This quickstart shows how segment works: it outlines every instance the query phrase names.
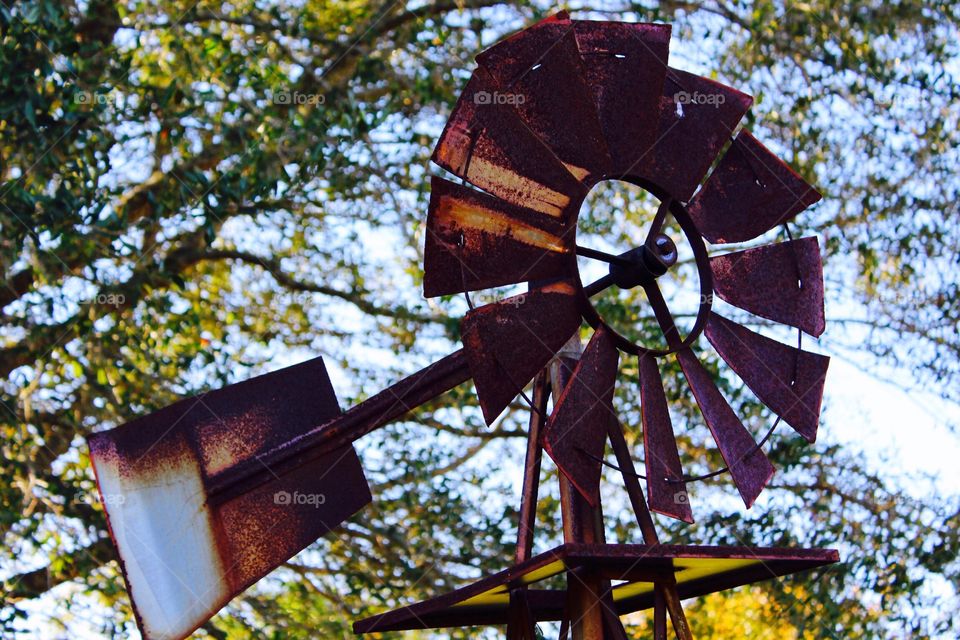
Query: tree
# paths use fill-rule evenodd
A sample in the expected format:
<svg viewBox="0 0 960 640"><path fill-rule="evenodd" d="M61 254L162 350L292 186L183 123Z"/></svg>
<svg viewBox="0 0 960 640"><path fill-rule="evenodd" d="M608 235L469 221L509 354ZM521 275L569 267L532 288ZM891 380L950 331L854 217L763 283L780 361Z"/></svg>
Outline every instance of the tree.
<svg viewBox="0 0 960 640"><path fill-rule="evenodd" d="M115 634L132 627L82 437L152 411L174 400L320 353L332 368L345 407L453 348L464 306L460 300L424 301L418 293L429 153L480 49L554 10L551 6L490 0L434 0L413 6L388 2L235 2L228 7L179 1L63 3L46 0L0 5L0 202L2 429L3 631L12 634L43 621ZM916 383L959 401L960 339L957 334L958 192L958 7L948 2L787 3L722 1L576 5L576 16L674 22L674 47L693 68L757 95L748 125L828 196L800 222L802 231L822 234L836 327L824 348L862 361L864 346L882 363L915 373ZM516 519L510 477L522 455L525 407L520 401L494 429L484 427L469 384L360 445L376 502L346 525L344 534L319 542L234 603L204 629L213 637L346 635L349 619L455 585L508 562ZM702 504L715 506L691 529L660 522L673 540L840 546L847 563L818 575L756 588L768 602L756 616L775 615L799 637L929 636L958 630L955 607L960 509L956 495L917 498L852 452L827 443L805 448L781 433L770 453L781 472L766 509L745 514L725 507L712 485L696 488ZM691 471L719 466L685 387L669 386L685 467ZM754 426L770 419L766 411L715 366L725 393ZM644 195L606 187L593 196L597 206L621 196L627 221L642 221ZM617 389L623 422L638 425L635 387ZM644 323L627 295L607 309L618 321ZM693 623L715 611L744 601L737 595L698 603ZM555 500L549 493L539 504L547 537L557 531ZM611 521L612 538L638 539L624 515ZM37 612L36 598L53 608Z"/></svg>

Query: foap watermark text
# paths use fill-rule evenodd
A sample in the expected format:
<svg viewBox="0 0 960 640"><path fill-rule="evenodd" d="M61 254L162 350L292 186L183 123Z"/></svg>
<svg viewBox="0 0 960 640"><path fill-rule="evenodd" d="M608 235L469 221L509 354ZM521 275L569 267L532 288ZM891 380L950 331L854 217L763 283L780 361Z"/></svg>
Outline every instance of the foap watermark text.
<svg viewBox="0 0 960 640"><path fill-rule="evenodd" d="M326 501L325 495L318 493L305 493L297 491L290 492L286 491L276 491L273 496L274 504L285 506L300 505L310 505L316 507L322 506Z"/></svg>

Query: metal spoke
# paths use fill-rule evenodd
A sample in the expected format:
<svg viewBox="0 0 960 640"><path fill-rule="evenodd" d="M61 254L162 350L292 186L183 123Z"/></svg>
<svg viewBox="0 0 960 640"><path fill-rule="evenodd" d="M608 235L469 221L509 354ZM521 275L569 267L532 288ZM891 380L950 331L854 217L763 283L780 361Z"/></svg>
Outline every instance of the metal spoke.
<svg viewBox="0 0 960 640"><path fill-rule="evenodd" d="M597 280L585 286L584 291L589 298L596 295L614 285L614 279L610 274L606 274Z"/></svg>
<svg viewBox="0 0 960 640"><path fill-rule="evenodd" d="M671 349L676 350L682 347L682 341L674 320L667 304L656 282L652 282L643 286L649 301L666 340Z"/></svg>
<svg viewBox="0 0 960 640"><path fill-rule="evenodd" d="M576 245L576 253L581 256L613 264L629 267L634 266L634 262L630 259L625 257L611 254L587 247Z"/></svg>
<svg viewBox="0 0 960 640"><path fill-rule="evenodd" d="M654 250L653 242L656 236L660 233L664 223L672 201L668 199L664 199L660 204L649 229L645 240L644 245Z"/></svg>

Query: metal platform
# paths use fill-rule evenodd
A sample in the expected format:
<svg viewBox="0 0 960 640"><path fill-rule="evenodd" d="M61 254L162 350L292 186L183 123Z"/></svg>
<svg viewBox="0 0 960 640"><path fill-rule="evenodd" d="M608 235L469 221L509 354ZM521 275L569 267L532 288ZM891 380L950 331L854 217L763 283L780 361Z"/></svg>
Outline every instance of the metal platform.
<svg viewBox="0 0 960 640"><path fill-rule="evenodd" d="M673 573L680 598L690 598L839 562L838 551L830 549L649 545L600 545L564 544L503 571L446 594L355 622L354 631L359 634L375 632L451 627L507 624L511 589L526 588L526 600L535 621L555 621L564 618L566 591L557 589L533 589L531 585L566 572L575 571L580 575L589 574L611 581L614 607L620 616L654 606L654 583Z"/></svg>

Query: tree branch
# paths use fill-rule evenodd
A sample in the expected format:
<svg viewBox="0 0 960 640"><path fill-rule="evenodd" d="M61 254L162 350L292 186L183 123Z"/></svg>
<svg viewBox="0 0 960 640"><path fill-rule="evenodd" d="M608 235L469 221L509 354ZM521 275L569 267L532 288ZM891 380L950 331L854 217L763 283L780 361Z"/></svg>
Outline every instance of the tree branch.
<svg viewBox="0 0 960 640"><path fill-rule="evenodd" d="M259 256L248 252L232 249L208 249L190 259L196 261L237 260L264 269L282 286L294 291L323 294L349 302L370 315L382 316L415 320L424 323L446 323L446 316L413 313L402 307L391 308L373 304L363 297L370 292L361 290L345 291L324 285L298 280L284 272L278 259Z"/></svg>
<svg viewBox="0 0 960 640"><path fill-rule="evenodd" d="M2 583L6 600L10 602L38 597L58 585L85 576L91 571L116 558L114 548L109 538L102 538L92 544L60 557L57 569L51 569L51 565L14 576Z"/></svg>

